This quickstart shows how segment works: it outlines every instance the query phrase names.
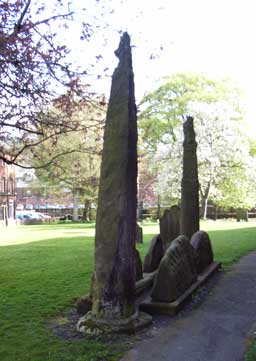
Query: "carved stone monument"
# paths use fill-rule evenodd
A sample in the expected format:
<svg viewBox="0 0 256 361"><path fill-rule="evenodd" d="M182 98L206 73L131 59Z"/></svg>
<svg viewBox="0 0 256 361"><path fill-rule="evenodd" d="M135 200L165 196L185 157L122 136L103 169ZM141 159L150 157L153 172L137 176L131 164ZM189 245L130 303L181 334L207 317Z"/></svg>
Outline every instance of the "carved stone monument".
<svg viewBox="0 0 256 361"><path fill-rule="evenodd" d="M175 300L185 292L197 279L197 274L194 259L192 246L191 246L186 236L179 236L170 245L161 261L158 272L155 279L151 295L152 300L158 302L171 302Z"/></svg>
<svg viewBox="0 0 256 361"><path fill-rule="evenodd" d="M164 254L164 249L162 240L160 235L158 235L152 238L149 249L145 257L143 267L144 272L149 273L153 272L157 269Z"/></svg>
<svg viewBox="0 0 256 361"><path fill-rule="evenodd" d="M111 91L106 121L102 159L100 181L98 205L96 221L95 250L95 265L92 286L92 311L87 313L85 317L79 320L77 328L82 332L91 333L128 331L132 332L141 323L145 324L151 321L150 316L139 319L135 304L136 256L135 244L137 193L137 119L134 92L134 78L132 66L132 56L129 35L125 32L121 38L119 47L115 53L119 60L119 63L113 74Z"/></svg>
<svg viewBox="0 0 256 361"><path fill-rule="evenodd" d="M136 243L143 243L143 230L141 226L137 223L136 226Z"/></svg>
<svg viewBox="0 0 256 361"><path fill-rule="evenodd" d="M213 253L210 239L208 234L204 231L197 231L192 237L190 241L191 244L195 250L196 260L196 268L198 273L200 273L204 271L206 267L208 267L213 261Z"/></svg>
<svg viewBox="0 0 256 361"><path fill-rule="evenodd" d="M183 169L181 199L181 234L186 235L190 239L193 234L199 230L199 184L198 177L197 154L196 155L197 144L195 139L195 135L192 117L187 117L187 119L183 126L184 133L183 152Z"/></svg>
<svg viewBox="0 0 256 361"><path fill-rule="evenodd" d="M180 208L177 206L173 206L169 209L165 210L163 215L160 219L160 233L163 243L165 249L167 249L173 240L179 236L180 234Z"/></svg>
<svg viewBox="0 0 256 361"><path fill-rule="evenodd" d="M135 248L135 253L136 269L136 281L138 281L142 279L143 277L143 271L142 262L141 260L139 251L136 249Z"/></svg>

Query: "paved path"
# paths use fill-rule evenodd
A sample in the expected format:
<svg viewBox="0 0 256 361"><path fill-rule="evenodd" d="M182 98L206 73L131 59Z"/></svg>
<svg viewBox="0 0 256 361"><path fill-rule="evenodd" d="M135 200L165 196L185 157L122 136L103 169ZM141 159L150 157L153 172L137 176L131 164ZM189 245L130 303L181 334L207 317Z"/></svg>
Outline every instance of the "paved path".
<svg viewBox="0 0 256 361"><path fill-rule="evenodd" d="M256 251L243 258L229 271L224 274L200 306L186 313L181 317L170 319L168 326L159 329L157 334L138 343L128 353L121 361L242 361L246 346L246 338L250 330L251 332L256 321Z"/></svg>

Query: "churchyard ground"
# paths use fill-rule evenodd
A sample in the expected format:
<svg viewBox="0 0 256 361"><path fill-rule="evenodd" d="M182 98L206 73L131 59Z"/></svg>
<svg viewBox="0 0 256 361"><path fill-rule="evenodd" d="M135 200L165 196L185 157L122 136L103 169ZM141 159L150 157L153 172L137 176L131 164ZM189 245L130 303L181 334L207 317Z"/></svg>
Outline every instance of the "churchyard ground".
<svg viewBox="0 0 256 361"><path fill-rule="evenodd" d="M89 289L93 267L94 243L94 223L86 224L57 224L1 228L0 247L0 292L1 296L0 311L0 357L1 361L101 361L111 361L118 360L123 349L122 345L117 344L113 345L96 340L71 337L67 334L58 337L53 329L56 325L66 324L67 320L67 313L74 305L76 299L80 296L87 293ZM207 221L201 223L201 229L208 231L212 242L215 259L223 263L224 267L228 267L242 256L256 249L256 220L250 220L249 222L221 221ZM150 240L158 231L158 225L153 222L147 222L143 224L144 243L137 246L143 258L146 253ZM248 356L248 360L255 360L255 347Z"/></svg>

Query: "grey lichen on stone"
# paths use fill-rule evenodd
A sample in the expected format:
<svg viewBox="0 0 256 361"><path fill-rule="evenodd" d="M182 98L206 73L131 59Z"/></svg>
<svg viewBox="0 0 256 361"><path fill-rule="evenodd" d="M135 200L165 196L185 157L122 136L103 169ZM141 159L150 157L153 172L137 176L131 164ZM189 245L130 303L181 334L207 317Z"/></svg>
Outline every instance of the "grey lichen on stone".
<svg viewBox="0 0 256 361"><path fill-rule="evenodd" d="M160 302L173 302L187 290L197 279L197 275L193 251L192 247L189 242L188 238L184 236L179 236L170 245L161 261L154 283L151 295L153 301Z"/></svg>
<svg viewBox="0 0 256 361"><path fill-rule="evenodd" d="M196 154L197 144L195 139L195 135L192 117L187 117L187 119L183 126L184 133L183 152L183 168L181 198L181 234L185 235L190 238L193 234L199 230L199 186L198 175L197 152Z"/></svg>

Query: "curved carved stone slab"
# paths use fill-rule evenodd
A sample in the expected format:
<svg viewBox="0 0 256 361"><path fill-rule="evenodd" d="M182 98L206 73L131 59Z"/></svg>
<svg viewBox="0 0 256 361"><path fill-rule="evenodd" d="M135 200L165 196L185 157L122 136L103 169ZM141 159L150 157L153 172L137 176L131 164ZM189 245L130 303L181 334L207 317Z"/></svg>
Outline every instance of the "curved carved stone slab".
<svg viewBox="0 0 256 361"><path fill-rule="evenodd" d="M161 235L158 235L152 238L149 249L145 257L143 267L144 272L149 273L153 272L157 269L164 254L164 249L162 240L160 236Z"/></svg>
<svg viewBox="0 0 256 361"><path fill-rule="evenodd" d="M136 269L136 281L138 281L142 279L143 277L143 272L142 263L139 251L136 249L135 250Z"/></svg>
<svg viewBox="0 0 256 361"><path fill-rule="evenodd" d="M199 231L195 233L194 233L190 241L190 243L195 250L196 256L196 268L198 273L199 273L203 272L206 267L210 265L213 261L213 253L210 239L208 233L204 231Z"/></svg>
<svg viewBox="0 0 256 361"><path fill-rule="evenodd" d="M179 236L170 245L161 261L158 272L155 279L151 295L153 301L162 302L171 302L175 300L185 292L197 279L197 275L193 253L193 249L190 244L186 236Z"/></svg>

